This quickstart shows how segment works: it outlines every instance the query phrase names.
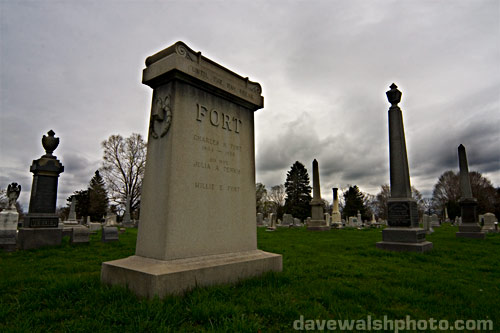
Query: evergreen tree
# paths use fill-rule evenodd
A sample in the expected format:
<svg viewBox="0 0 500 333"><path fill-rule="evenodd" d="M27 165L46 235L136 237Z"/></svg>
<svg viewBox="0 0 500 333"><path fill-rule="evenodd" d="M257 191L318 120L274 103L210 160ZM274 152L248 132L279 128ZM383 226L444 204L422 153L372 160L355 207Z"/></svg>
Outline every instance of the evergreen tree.
<svg viewBox="0 0 500 333"><path fill-rule="evenodd" d="M89 186L89 215L92 221L100 221L107 211L109 199L108 198L107 192L105 187L105 183L98 170L97 169L94 176L91 180Z"/></svg>
<svg viewBox="0 0 500 333"><path fill-rule="evenodd" d="M68 206L70 208L73 197L77 198L76 199L75 211L77 219L78 218L87 218L85 217L89 215L89 191L87 190L82 190L78 191L75 191L72 195L67 198Z"/></svg>
<svg viewBox="0 0 500 333"><path fill-rule="evenodd" d="M344 192L344 197L345 205L343 211L344 218L347 219L352 216L357 216L357 212L359 211L361 215L363 220L368 220L372 218L367 215L366 208L364 204L364 195L359 189L356 185L349 187L348 191Z"/></svg>
<svg viewBox="0 0 500 333"><path fill-rule="evenodd" d="M285 205L285 212L291 214L295 217L304 220L311 214L310 201L312 200L311 193L311 187L309 184L309 177L306 169L304 165L297 160L292 166L290 171L287 174L285 185L286 196Z"/></svg>

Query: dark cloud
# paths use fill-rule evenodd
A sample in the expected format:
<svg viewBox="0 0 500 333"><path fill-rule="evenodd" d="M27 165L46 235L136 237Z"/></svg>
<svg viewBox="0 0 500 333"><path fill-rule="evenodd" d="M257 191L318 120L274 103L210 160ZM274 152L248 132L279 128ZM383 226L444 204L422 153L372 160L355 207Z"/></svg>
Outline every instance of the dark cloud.
<svg viewBox="0 0 500 333"><path fill-rule="evenodd" d="M222 65L261 84L266 107L256 112L256 153L257 179L269 187L284 182L288 168L299 159L310 171L312 159L319 159L323 194L331 196L330 188L356 184L364 191L376 193L380 185L389 181L387 111L389 106L384 93L394 81L403 93L402 103L412 184L428 196L442 171L457 169L456 149L461 142L467 147L470 168L486 174L496 186L500 186L499 145L500 111L500 2L487 0L454 2L424 1L312 1L306 2L212 2L193 1L145 2L141 1L113 2L58 2L0 1L1 38L0 43L0 148L1 186L20 178L23 188L22 201L27 204L31 178L28 165L43 154L40 137L52 128L62 140L56 153L66 168L60 179L59 204L65 204L66 197L74 191L85 188L102 158L100 143L112 134L147 133L151 89L141 84L141 73L146 57L180 40Z"/></svg>

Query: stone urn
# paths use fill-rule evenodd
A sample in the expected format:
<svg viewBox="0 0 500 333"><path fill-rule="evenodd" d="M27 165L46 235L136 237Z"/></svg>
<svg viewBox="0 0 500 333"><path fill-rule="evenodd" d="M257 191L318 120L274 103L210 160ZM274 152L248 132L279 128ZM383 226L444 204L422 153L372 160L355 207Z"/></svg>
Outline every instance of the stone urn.
<svg viewBox="0 0 500 333"><path fill-rule="evenodd" d="M47 132L48 136L44 135L42 139L42 145L46 152L46 156L52 156L53 151L58 147L59 143L59 138L54 137L55 133L52 129L48 133Z"/></svg>

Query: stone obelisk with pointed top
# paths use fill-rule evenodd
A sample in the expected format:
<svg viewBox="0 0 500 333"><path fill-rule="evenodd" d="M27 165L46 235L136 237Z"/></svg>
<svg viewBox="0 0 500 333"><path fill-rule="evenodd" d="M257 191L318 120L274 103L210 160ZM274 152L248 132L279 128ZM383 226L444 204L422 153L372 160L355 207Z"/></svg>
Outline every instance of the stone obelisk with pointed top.
<svg viewBox="0 0 500 333"><path fill-rule="evenodd" d="M474 238L485 239L485 233L481 231L481 227L478 223L477 200L473 198L469 175L468 165L465 147L461 143L458 148L459 168L459 174L461 194L461 198L459 201L461 212L462 223L459 227L459 231L456 233L456 237Z"/></svg>
<svg viewBox="0 0 500 333"><path fill-rule="evenodd" d="M398 105L401 100L402 94L394 83L390 86L391 90L386 93L391 106L388 112L389 124L389 143L391 196L388 200L388 227L382 231L383 241L376 244L378 248L386 250L399 251L407 251L424 252L433 248L433 244L425 240L426 230L419 228L418 217L418 212L416 200L412 198L404 130L402 112Z"/></svg>
<svg viewBox="0 0 500 333"><path fill-rule="evenodd" d="M319 173L319 168L318 163L316 159L314 159L313 164L313 197L310 203L311 207L311 219L308 223L307 230L323 231L331 229L327 224L324 218L323 206L323 202L321 198L320 190Z"/></svg>

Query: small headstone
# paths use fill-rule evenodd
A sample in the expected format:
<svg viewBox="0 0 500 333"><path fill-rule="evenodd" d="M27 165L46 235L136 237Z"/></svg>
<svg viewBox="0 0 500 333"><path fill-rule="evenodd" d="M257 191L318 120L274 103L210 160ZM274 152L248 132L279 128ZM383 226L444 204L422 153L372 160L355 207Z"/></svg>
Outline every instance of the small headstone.
<svg viewBox="0 0 500 333"><path fill-rule="evenodd" d="M303 224L300 219L296 218L294 218L294 223L292 224L296 227L303 227Z"/></svg>
<svg viewBox="0 0 500 333"><path fill-rule="evenodd" d="M483 215L484 225L482 229L483 231L490 232L494 232L495 230L495 222L497 222L496 216L492 213L487 213Z"/></svg>
<svg viewBox="0 0 500 333"><path fill-rule="evenodd" d="M283 216L283 220L282 225L287 227L292 226L294 222L293 217L291 214L284 214Z"/></svg>
<svg viewBox="0 0 500 333"><path fill-rule="evenodd" d="M429 215L425 214L423 216L423 228L426 232L426 234L430 234L434 232L433 228L432 227L431 218Z"/></svg>
<svg viewBox="0 0 500 333"><path fill-rule="evenodd" d="M92 233L97 233L102 228L102 224L101 223L97 223L91 222L89 224L88 222L89 231Z"/></svg>
<svg viewBox="0 0 500 333"><path fill-rule="evenodd" d="M75 227L77 228L72 228L72 232L70 236L70 243L73 244L89 243L90 241L90 231L88 228L84 227Z"/></svg>
<svg viewBox="0 0 500 333"><path fill-rule="evenodd" d="M105 226L116 226L118 225L117 220L117 215L111 212L110 208L107 212L105 219Z"/></svg>
<svg viewBox="0 0 500 333"><path fill-rule="evenodd" d="M329 213L324 213L324 217L326 225L329 226L331 225L331 217Z"/></svg>
<svg viewBox="0 0 500 333"><path fill-rule="evenodd" d="M104 242L118 241L119 239L118 232L118 228L116 227L103 227L102 230L102 234L101 241Z"/></svg>
<svg viewBox="0 0 500 333"><path fill-rule="evenodd" d="M431 226L434 227L440 227L439 219L437 215L438 214L433 214L430 216Z"/></svg>
<svg viewBox="0 0 500 333"><path fill-rule="evenodd" d="M263 218L263 214L261 213L257 213L256 220L257 227L258 226L262 226L264 225Z"/></svg>

